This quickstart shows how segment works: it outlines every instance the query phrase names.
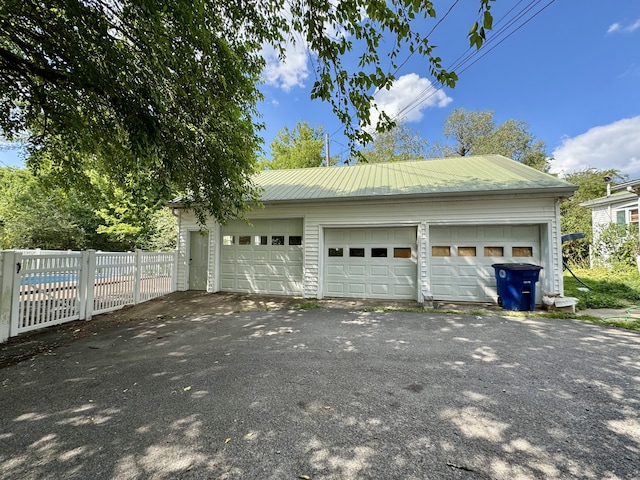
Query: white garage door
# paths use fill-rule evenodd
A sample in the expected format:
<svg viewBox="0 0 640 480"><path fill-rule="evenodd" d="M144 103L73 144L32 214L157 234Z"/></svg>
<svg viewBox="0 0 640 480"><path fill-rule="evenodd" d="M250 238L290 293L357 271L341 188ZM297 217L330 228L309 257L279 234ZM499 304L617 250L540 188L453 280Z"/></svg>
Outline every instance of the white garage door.
<svg viewBox="0 0 640 480"><path fill-rule="evenodd" d="M222 291L235 292L292 295L300 295L302 291L303 247L303 223L302 219L279 219L275 220L253 220L251 225L241 221L232 221L221 228L221 278L220 287Z"/></svg>
<svg viewBox="0 0 640 480"><path fill-rule="evenodd" d="M475 301L496 301L497 295L494 269L491 265L495 263L529 263L540 265L540 230L538 225L517 225L513 226L488 226L430 227L430 251L432 292L435 300ZM540 299L539 282L537 286L537 298Z"/></svg>
<svg viewBox="0 0 640 480"><path fill-rule="evenodd" d="M384 228L326 229L324 246L325 250L324 292L327 296L365 298L417 299L417 268L416 227L403 227L401 228Z"/></svg>

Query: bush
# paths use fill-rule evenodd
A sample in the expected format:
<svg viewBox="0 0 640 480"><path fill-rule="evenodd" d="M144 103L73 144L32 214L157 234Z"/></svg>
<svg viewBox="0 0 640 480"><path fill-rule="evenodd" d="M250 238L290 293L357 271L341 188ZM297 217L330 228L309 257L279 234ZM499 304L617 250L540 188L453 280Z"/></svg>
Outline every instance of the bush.
<svg viewBox="0 0 640 480"><path fill-rule="evenodd" d="M638 232L638 224L632 224L628 225L622 224L610 224L600 232L597 242L594 243L594 248L593 252L597 263L603 266L610 266L617 270L637 266L637 262L636 257L639 251Z"/></svg>

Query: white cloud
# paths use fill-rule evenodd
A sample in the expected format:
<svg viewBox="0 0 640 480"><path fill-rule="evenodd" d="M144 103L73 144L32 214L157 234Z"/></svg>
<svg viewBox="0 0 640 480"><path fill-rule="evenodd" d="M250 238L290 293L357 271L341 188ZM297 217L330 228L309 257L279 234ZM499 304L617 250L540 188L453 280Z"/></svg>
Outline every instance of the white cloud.
<svg viewBox="0 0 640 480"><path fill-rule="evenodd" d="M383 111L393 119L409 122L416 122L422 119L424 111L428 108L441 108L449 104L452 100L444 91L435 87L429 79L422 78L414 72L398 78L389 90L381 90L376 93L375 98L376 107L370 108L370 116L371 124L375 126L379 117L379 111Z"/></svg>
<svg viewBox="0 0 640 480"><path fill-rule="evenodd" d="M298 43L287 42L286 51L284 60L280 59L276 50L270 44L263 47L262 54L266 61L266 66L263 72L264 79L267 84L281 88L286 92L290 91L292 87L304 87L304 81L309 75L308 63L309 53L305 45Z"/></svg>
<svg viewBox="0 0 640 480"><path fill-rule="evenodd" d="M617 22L612 24L608 29L607 33L621 32L628 33L634 32L636 30L640 29L640 18L633 23L629 25L625 26Z"/></svg>
<svg viewBox="0 0 640 480"><path fill-rule="evenodd" d="M553 152L552 172L559 173L568 173L583 170L587 168L606 169L615 168L633 179L640 178L640 115L632 118L623 119L607 125L594 127L582 134L572 138L567 138Z"/></svg>

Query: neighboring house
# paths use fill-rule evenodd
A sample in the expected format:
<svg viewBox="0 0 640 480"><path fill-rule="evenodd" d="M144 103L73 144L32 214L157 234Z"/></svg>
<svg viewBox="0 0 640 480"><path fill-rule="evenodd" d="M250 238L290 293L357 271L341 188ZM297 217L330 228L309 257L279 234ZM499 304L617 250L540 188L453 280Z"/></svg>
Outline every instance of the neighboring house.
<svg viewBox="0 0 640 480"><path fill-rule="evenodd" d="M638 194L640 191L640 179L637 179L612 186L607 183L607 196L581 203L580 205L591 209L592 221L593 240L592 245L598 245L599 241L600 235L606 227L612 224L620 224L625 225L638 224L639 218L640 199Z"/></svg>
<svg viewBox="0 0 640 480"><path fill-rule="evenodd" d="M493 263L525 262L543 266L537 290L538 304L543 292L563 293L559 199L572 195L576 186L501 156L487 155L424 161L259 172L254 181L264 189L261 198L264 208L256 208L249 213L250 224L235 219L222 226L211 217L201 230L193 213L184 209L179 200L172 203L178 217L178 289L277 294L311 298L338 297L465 301L497 301Z"/></svg>

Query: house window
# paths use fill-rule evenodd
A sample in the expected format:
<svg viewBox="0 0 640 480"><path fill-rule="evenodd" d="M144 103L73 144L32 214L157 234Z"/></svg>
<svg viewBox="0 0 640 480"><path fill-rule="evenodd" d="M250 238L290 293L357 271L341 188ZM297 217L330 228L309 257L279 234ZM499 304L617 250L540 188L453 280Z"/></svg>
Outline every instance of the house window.
<svg viewBox="0 0 640 480"><path fill-rule="evenodd" d="M372 248L371 251L371 257L374 258L380 258L387 257L387 248Z"/></svg>
<svg viewBox="0 0 640 480"><path fill-rule="evenodd" d="M223 245L234 245L235 241L235 237L232 235L223 235L222 241L223 239Z"/></svg>
<svg viewBox="0 0 640 480"><path fill-rule="evenodd" d="M410 247L401 247L399 248L394 248L394 258L411 258L412 254L411 249Z"/></svg>
<svg viewBox="0 0 640 480"><path fill-rule="evenodd" d="M272 236L271 239L272 239L271 244L274 245L284 245L285 243L285 237L283 236Z"/></svg>
<svg viewBox="0 0 640 480"><path fill-rule="evenodd" d="M503 247L493 246L487 246L485 247L484 248L484 256L487 257L500 257L504 256L504 249Z"/></svg>
<svg viewBox="0 0 640 480"><path fill-rule="evenodd" d="M512 247L512 256L515 257L533 257L533 248L531 247Z"/></svg>
<svg viewBox="0 0 640 480"><path fill-rule="evenodd" d="M639 219L638 214L638 209L633 209L629 211L630 217L630 223L638 223Z"/></svg>
<svg viewBox="0 0 640 480"><path fill-rule="evenodd" d="M289 245L292 246L297 246L302 245L302 236L289 236Z"/></svg>
<svg viewBox="0 0 640 480"><path fill-rule="evenodd" d="M477 256L476 255L476 247L469 247L461 246L459 247L458 248L458 256L473 257Z"/></svg>
<svg viewBox="0 0 640 480"><path fill-rule="evenodd" d="M266 236L255 236L254 239L255 245L268 245L268 237Z"/></svg>
<svg viewBox="0 0 640 480"><path fill-rule="evenodd" d="M239 245L251 245L251 236L239 236Z"/></svg>
<svg viewBox="0 0 640 480"><path fill-rule="evenodd" d="M432 256L435 257L447 257L451 256L451 250L450 246L432 246Z"/></svg>
<svg viewBox="0 0 640 480"><path fill-rule="evenodd" d="M616 212L616 223L619 224L626 224L626 211L624 210L620 210Z"/></svg>
<svg viewBox="0 0 640 480"><path fill-rule="evenodd" d="M352 257L365 257L365 249L363 248L350 248L349 251L349 256Z"/></svg>
<svg viewBox="0 0 640 480"><path fill-rule="evenodd" d="M328 256L331 257L342 257L343 255L343 248L329 248L328 251Z"/></svg>

